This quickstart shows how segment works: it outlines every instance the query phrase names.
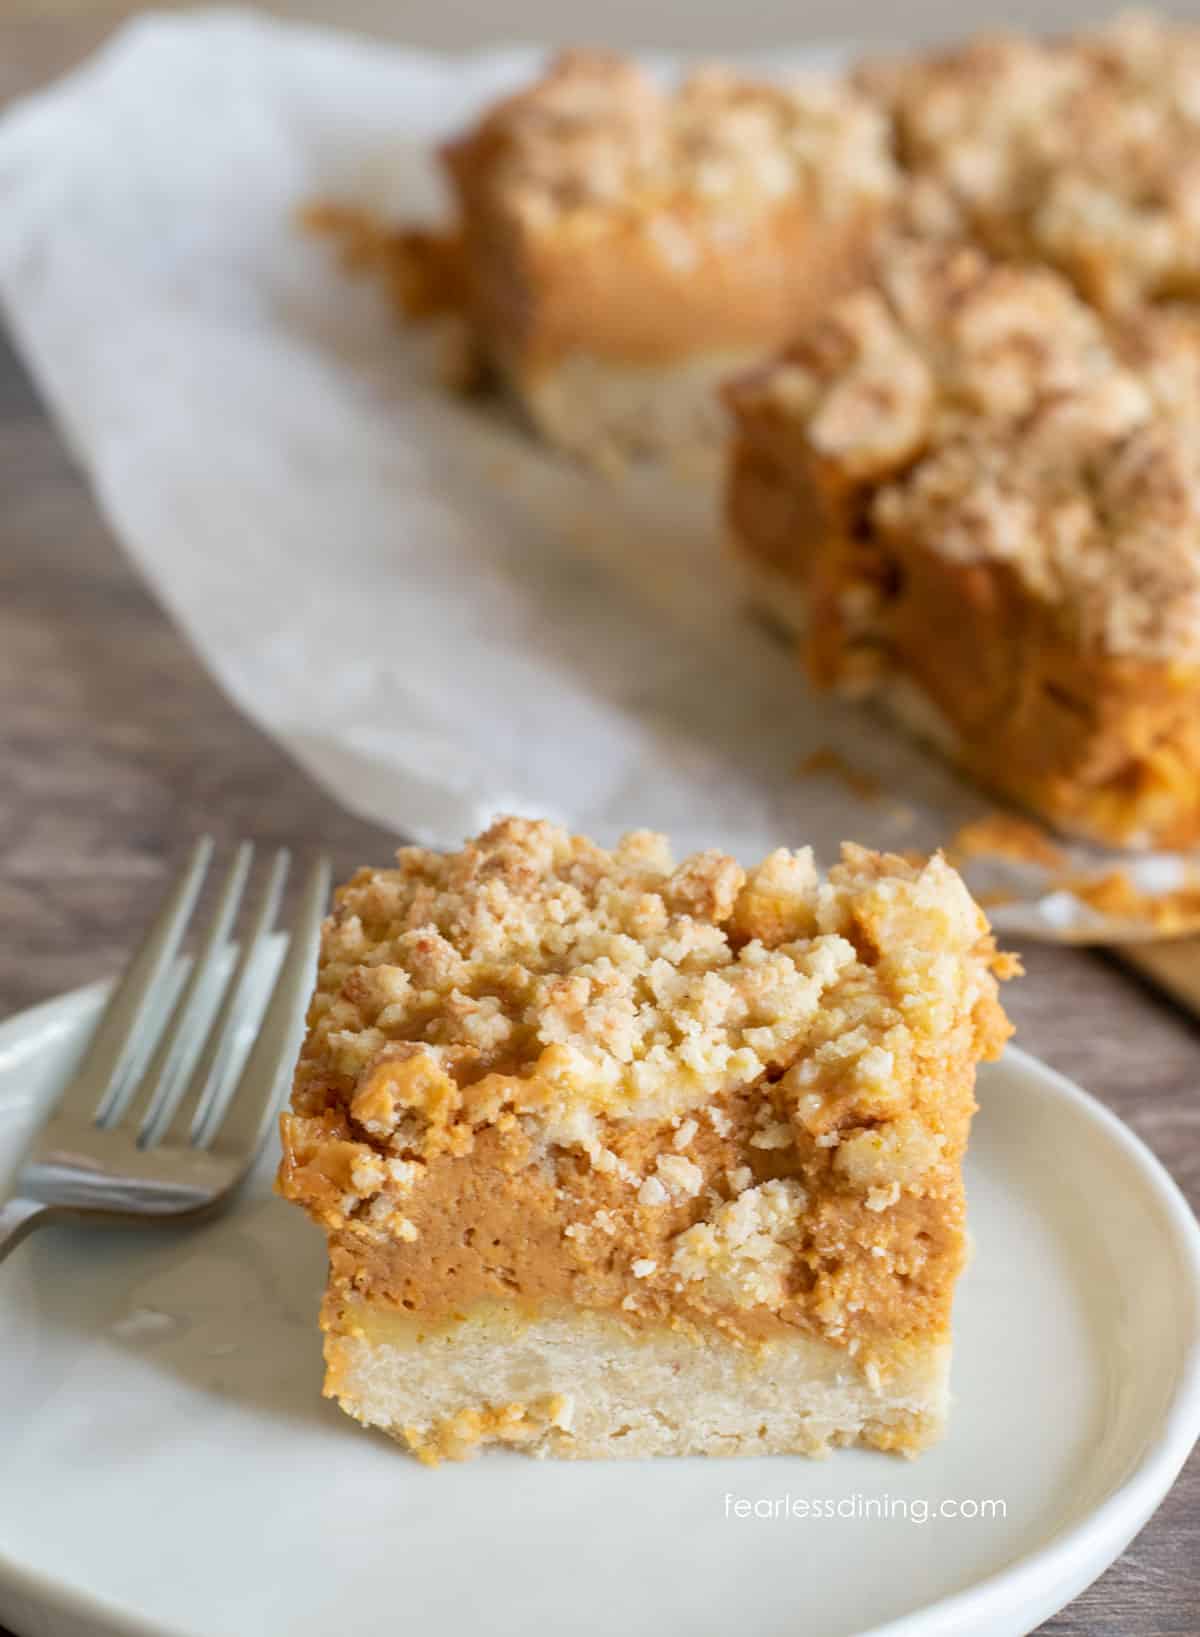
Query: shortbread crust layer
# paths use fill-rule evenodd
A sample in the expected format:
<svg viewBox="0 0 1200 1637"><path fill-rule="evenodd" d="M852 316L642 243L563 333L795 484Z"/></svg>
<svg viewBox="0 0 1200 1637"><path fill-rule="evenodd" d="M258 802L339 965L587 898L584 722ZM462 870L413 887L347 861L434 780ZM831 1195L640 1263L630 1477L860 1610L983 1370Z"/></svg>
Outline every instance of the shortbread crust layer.
<svg viewBox="0 0 1200 1637"><path fill-rule="evenodd" d="M428 1464L470 1456L489 1445L565 1459L624 1458L693 1454L733 1456L791 1453L822 1457L836 1447L856 1444L912 1456L937 1439L944 1429L948 1403L949 1340L903 1342L885 1364L856 1362L842 1347L793 1335L746 1348L718 1331L663 1327L636 1329L607 1314L558 1309L538 1313L490 1303L434 1327L386 1305L333 1300L324 1311L327 1393L361 1424L382 1429Z"/></svg>
<svg viewBox="0 0 1200 1637"><path fill-rule="evenodd" d="M678 360L621 362L608 356L577 350L541 369L522 374L517 366L509 382L526 415L542 438L596 465L605 466L632 457L694 454L716 460L727 430L727 418L719 390L725 382L760 360L760 347L709 351L698 348Z"/></svg>

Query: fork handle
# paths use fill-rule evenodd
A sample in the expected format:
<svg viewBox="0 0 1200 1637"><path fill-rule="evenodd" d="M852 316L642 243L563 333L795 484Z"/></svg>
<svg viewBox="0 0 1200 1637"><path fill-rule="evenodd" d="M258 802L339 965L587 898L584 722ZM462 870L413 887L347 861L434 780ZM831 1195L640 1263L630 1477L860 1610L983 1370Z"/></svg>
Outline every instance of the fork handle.
<svg viewBox="0 0 1200 1637"><path fill-rule="evenodd" d="M17 1195L0 1204L0 1263L6 1256L33 1228L39 1220L51 1210L44 1202Z"/></svg>

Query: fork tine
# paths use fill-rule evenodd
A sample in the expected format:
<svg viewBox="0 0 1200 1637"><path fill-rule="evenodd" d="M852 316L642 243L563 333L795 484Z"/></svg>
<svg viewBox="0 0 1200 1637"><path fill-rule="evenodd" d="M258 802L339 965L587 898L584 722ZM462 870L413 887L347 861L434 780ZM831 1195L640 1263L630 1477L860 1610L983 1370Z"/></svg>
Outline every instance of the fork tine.
<svg viewBox="0 0 1200 1637"><path fill-rule="evenodd" d="M194 845L189 860L105 1007L85 1061L58 1109L59 1114L90 1120L106 1119L117 1101L137 1040L148 1022L163 978L178 950L211 858L214 842L204 836Z"/></svg>
<svg viewBox="0 0 1200 1637"><path fill-rule="evenodd" d="M241 900L254 851L251 842L239 844L226 875L198 957L148 1064L137 1085L116 1111L119 1124L132 1135L144 1130L148 1134L174 1104L176 1092L189 1059L202 1044L220 1000L228 937Z"/></svg>
<svg viewBox="0 0 1200 1637"><path fill-rule="evenodd" d="M162 1142L172 1145L185 1145L197 1139L197 1135L207 1124L222 1083L228 1078L227 1068L243 1026L251 1018L263 945L274 923L290 863L288 850L278 849L260 893L250 928L243 940L234 973L227 984L219 1012L210 1027L205 1045L182 1098L178 1102ZM149 1140L154 1141L158 1133L151 1130Z"/></svg>
<svg viewBox="0 0 1200 1637"><path fill-rule="evenodd" d="M288 948L255 1042L236 1089L211 1144L217 1153L254 1160L292 1070L303 1027L307 1003L312 986L321 926L330 886L330 862L324 856L316 858L307 875L296 921L290 933Z"/></svg>

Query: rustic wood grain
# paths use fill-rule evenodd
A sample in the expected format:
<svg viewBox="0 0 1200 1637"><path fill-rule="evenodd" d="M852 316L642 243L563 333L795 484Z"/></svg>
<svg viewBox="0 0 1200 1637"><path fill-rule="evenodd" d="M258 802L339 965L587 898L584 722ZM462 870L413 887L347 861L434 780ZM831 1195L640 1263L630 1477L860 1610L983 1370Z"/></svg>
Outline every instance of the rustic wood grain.
<svg viewBox="0 0 1200 1637"><path fill-rule="evenodd" d="M16 359L0 339L0 1015L119 968L174 859L198 832L329 849L339 870L386 857L395 838L346 814L224 700L186 643L136 578L96 514L84 483L46 420ZM1195 1207L1200 1198L1200 1029L1153 990L1101 955L1033 947L1024 951L1029 975L1009 996L1022 1045L1095 1091L1131 1125L1169 1167ZM1168 1499L1119 1563L1042 1630L1057 1637L1197 1637L1200 1632L1200 1459L1195 1453ZM0 6L0 99L74 60L128 5L33 6L30 0L9 0L16 13Z"/></svg>

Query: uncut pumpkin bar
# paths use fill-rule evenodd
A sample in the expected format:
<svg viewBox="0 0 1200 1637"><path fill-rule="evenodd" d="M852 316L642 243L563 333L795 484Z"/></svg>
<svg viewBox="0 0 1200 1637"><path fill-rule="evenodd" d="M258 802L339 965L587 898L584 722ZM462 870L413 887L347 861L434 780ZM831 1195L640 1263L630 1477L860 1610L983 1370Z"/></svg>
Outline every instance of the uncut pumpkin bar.
<svg viewBox="0 0 1200 1637"><path fill-rule="evenodd" d="M963 1158L977 1061L996 1056L1009 1030L997 1000L997 978L1013 971L959 877L939 855L919 866L850 846L824 880L807 850L776 852L748 873L719 851L674 861L663 837L634 832L610 852L549 823L507 818L450 856L406 847L392 869L362 870L336 894L284 1134L278 1187L326 1229L331 1267L323 1311L327 1393L363 1424L381 1428L427 1462L466 1456L490 1443L566 1458L824 1451L854 1442L913 1455L941 1435L946 1417L952 1293L964 1260Z"/></svg>
<svg viewBox="0 0 1200 1637"><path fill-rule="evenodd" d="M592 460L705 446L717 436L721 422L715 382L789 338L796 326L860 273L869 242L897 187L885 115L842 80L812 78L769 84L715 66L694 73L674 90L661 90L632 60L607 53L576 51L563 55L531 86L492 107L476 125L442 150L456 205L457 226L448 238L400 234L393 242L398 290L416 311L461 303L481 351L548 440Z"/></svg>

